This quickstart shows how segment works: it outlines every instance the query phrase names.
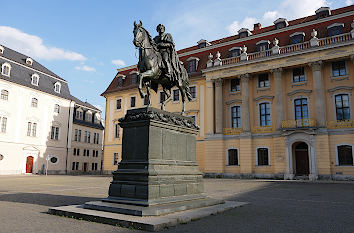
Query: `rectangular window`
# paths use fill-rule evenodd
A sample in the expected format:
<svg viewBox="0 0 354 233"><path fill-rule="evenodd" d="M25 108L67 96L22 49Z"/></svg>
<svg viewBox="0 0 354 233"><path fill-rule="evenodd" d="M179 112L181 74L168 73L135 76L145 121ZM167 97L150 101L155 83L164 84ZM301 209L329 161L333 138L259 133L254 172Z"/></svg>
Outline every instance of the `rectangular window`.
<svg viewBox="0 0 354 233"><path fill-rule="evenodd" d="M72 162L72 170L75 170L75 163L77 162Z"/></svg>
<svg viewBox="0 0 354 233"><path fill-rule="evenodd" d="M27 136L29 136L36 137L37 125L37 123L28 122L27 132Z"/></svg>
<svg viewBox="0 0 354 233"><path fill-rule="evenodd" d="M86 156L86 149L84 149L83 154L83 156Z"/></svg>
<svg viewBox="0 0 354 233"><path fill-rule="evenodd" d="M350 118L350 112L349 99L349 95L347 94L340 94L335 96L336 114L337 121L338 120L349 120Z"/></svg>
<svg viewBox="0 0 354 233"><path fill-rule="evenodd" d="M79 130L75 129L74 141L78 141L78 131Z"/></svg>
<svg viewBox="0 0 354 233"><path fill-rule="evenodd" d="M119 138L120 136L120 131L119 124L117 123L115 123L115 130L114 134L115 138Z"/></svg>
<svg viewBox="0 0 354 233"><path fill-rule="evenodd" d="M79 162L76 162L76 165L75 170L79 170Z"/></svg>
<svg viewBox="0 0 354 233"><path fill-rule="evenodd" d="M2 100L6 100L7 102L9 93L7 90L1 90L1 98Z"/></svg>
<svg viewBox="0 0 354 233"><path fill-rule="evenodd" d="M257 158L258 164L257 164L258 166L269 165L269 158L268 149L266 148L258 148L257 151Z"/></svg>
<svg viewBox="0 0 354 233"><path fill-rule="evenodd" d="M81 142L81 130L79 130L78 133L78 142Z"/></svg>
<svg viewBox="0 0 354 233"><path fill-rule="evenodd" d="M175 89L177 90L173 90L173 101L179 101L179 89Z"/></svg>
<svg viewBox="0 0 354 233"><path fill-rule="evenodd" d="M292 44L303 43L304 41L304 35L300 34L299 35L295 35L290 38L291 45Z"/></svg>
<svg viewBox="0 0 354 233"><path fill-rule="evenodd" d="M196 123L196 116L194 115L189 117L193 118L192 119L193 123Z"/></svg>
<svg viewBox="0 0 354 233"><path fill-rule="evenodd" d="M2 119L0 116L1 126L1 133L6 133L7 119L6 117L2 117Z"/></svg>
<svg viewBox="0 0 354 233"><path fill-rule="evenodd" d="M193 99L196 99L197 97L197 92L196 94L197 89L196 91L196 86L192 86L191 88L190 86L190 92Z"/></svg>
<svg viewBox="0 0 354 233"><path fill-rule="evenodd" d="M166 96L165 92L160 92L160 104L164 102L166 98Z"/></svg>
<svg viewBox="0 0 354 233"><path fill-rule="evenodd" d="M307 99L305 98L299 98L301 99L297 99L294 101L295 105L295 120L309 119L308 112L308 108ZM305 125L300 125L303 126Z"/></svg>
<svg viewBox="0 0 354 233"><path fill-rule="evenodd" d="M348 165L353 166L353 150L352 146L348 145L337 146L338 158L338 165Z"/></svg>
<svg viewBox="0 0 354 233"><path fill-rule="evenodd" d="M88 132L88 135L87 139L88 137L87 142L90 143L90 137L91 139L90 134L91 136L90 132Z"/></svg>
<svg viewBox="0 0 354 233"><path fill-rule="evenodd" d="M240 49L232 49L234 50L230 50L229 53L229 57L235 57L240 56Z"/></svg>
<svg viewBox="0 0 354 233"><path fill-rule="evenodd" d="M31 122L28 122L27 132L27 136L31 136L31 132L32 124Z"/></svg>
<svg viewBox="0 0 354 233"><path fill-rule="evenodd" d="M96 140L96 144L99 144L99 133L97 133Z"/></svg>
<svg viewBox="0 0 354 233"><path fill-rule="evenodd" d="M299 67L301 68L294 68L293 71L293 82L295 83L299 82L303 82L306 81L304 69L304 67Z"/></svg>
<svg viewBox="0 0 354 233"><path fill-rule="evenodd" d="M235 79L231 79L230 84L230 91L233 92L240 91L240 79L236 78Z"/></svg>
<svg viewBox="0 0 354 233"><path fill-rule="evenodd" d="M58 140L59 138L59 127L56 127L52 126L51 129L51 139Z"/></svg>
<svg viewBox="0 0 354 233"><path fill-rule="evenodd" d="M334 77L343 76L347 74L346 70L345 61L339 61L337 62L333 62L332 65L332 76Z"/></svg>
<svg viewBox="0 0 354 233"><path fill-rule="evenodd" d="M113 156L113 165L117 165L118 163L119 158L118 153L114 153Z"/></svg>
<svg viewBox="0 0 354 233"><path fill-rule="evenodd" d="M338 35L343 34L343 26L336 26L329 28L328 31L329 36L334 36Z"/></svg>
<svg viewBox="0 0 354 233"><path fill-rule="evenodd" d="M189 61L188 62L188 71L189 73L196 72L196 61L197 60L193 59Z"/></svg>
<svg viewBox="0 0 354 233"><path fill-rule="evenodd" d="M56 104L55 104L54 108L54 112L57 113L59 113L60 109L60 105Z"/></svg>
<svg viewBox="0 0 354 233"><path fill-rule="evenodd" d="M86 131L84 131L84 141L86 144L87 140L88 132Z"/></svg>
<svg viewBox="0 0 354 233"><path fill-rule="evenodd" d="M268 74L260 74L258 77L258 87L260 88L269 87L269 78Z"/></svg>
<svg viewBox="0 0 354 233"><path fill-rule="evenodd" d="M32 98L31 105L31 107L36 107L34 108L38 107L38 99L34 98Z"/></svg>
<svg viewBox="0 0 354 233"><path fill-rule="evenodd" d="M73 151L73 155L76 155L76 148L74 148Z"/></svg>
<svg viewBox="0 0 354 233"><path fill-rule="evenodd" d="M117 99L116 102L116 109L119 110L122 108L121 104L122 100L121 99Z"/></svg>
<svg viewBox="0 0 354 233"><path fill-rule="evenodd" d="M130 75L131 83L131 85L133 85L137 84L137 75L138 74L134 73Z"/></svg>
<svg viewBox="0 0 354 233"><path fill-rule="evenodd" d="M90 154L90 150L87 149L86 151L88 158Z"/></svg>
<svg viewBox="0 0 354 233"><path fill-rule="evenodd" d="M77 150L77 154L75 155L79 156L80 154L80 149L78 148Z"/></svg>
<svg viewBox="0 0 354 233"><path fill-rule="evenodd" d="M136 97L134 96L130 98L130 107L133 108L136 106Z"/></svg>
<svg viewBox="0 0 354 233"><path fill-rule="evenodd" d="M261 103L260 105L259 103L260 120L260 126L270 126L271 124L271 117L270 119L271 114L270 103Z"/></svg>
<svg viewBox="0 0 354 233"><path fill-rule="evenodd" d="M228 149L228 165L239 165L238 160L238 150L236 149Z"/></svg>
<svg viewBox="0 0 354 233"><path fill-rule="evenodd" d="M232 128L241 128L241 113L240 108L241 110L240 106L233 106L235 107L231 107L231 124Z"/></svg>

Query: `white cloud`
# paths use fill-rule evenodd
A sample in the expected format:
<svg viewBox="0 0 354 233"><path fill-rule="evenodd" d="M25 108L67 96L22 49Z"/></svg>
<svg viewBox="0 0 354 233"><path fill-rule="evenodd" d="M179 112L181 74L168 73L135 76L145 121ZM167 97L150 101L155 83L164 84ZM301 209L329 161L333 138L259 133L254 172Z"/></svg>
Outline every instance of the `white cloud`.
<svg viewBox="0 0 354 233"><path fill-rule="evenodd" d="M87 59L84 56L78 53L60 48L52 47L47 46L43 44L43 40L37 36L28 34L21 31L15 28L10 27L6 26L0 26L0 40L3 45L37 59L50 60L59 60L82 61Z"/></svg>
<svg viewBox="0 0 354 233"><path fill-rule="evenodd" d="M242 28L247 28L251 30L252 30L253 26L257 21L257 19L255 18L250 17L246 17L240 24L238 21L234 21L231 25L228 26L228 30L230 34L235 35L233 34L237 34L237 31Z"/></svg>
<svg viewBox="0 0 354 233"><path fill-rule="evenodd" d="M346 5L348 6L353 4L353 1L351 0L346 0Z"/></svg>
<svg viewBox="0 0 354 233"><path fill-rule="evenodd" d="M281 17L285 18L288 20L299 18L311 15L314 15L316 10L321 7L331 5L327 0L283 0L279 5L277 9L273 11L266 11L263 15L263 17L259 19L247 17L240 23L236 21L229 25L228 28L229 33L233 35L236 34L239 29L243 27L250 28L248 29L253 30L253 24L259 20L263 26L267 26L272 25L274 20ZM347 0L347 4L350 0Z"/></svg>
<svg viewBox="0 0 354 233"><path fill-rule="evenodd" d="M122 66L126 66L126 64L123 60L117 59L116 60L112 60L112 64L122 67Z"/></svg>
<svg viewBox="0 0 354 233"><path fill-rule="evenodd" d="M89 72L93 72L97 70L93 67L87 66L88 65L83 65L81 66L76 66L75 69L78 70Z"/></svg>

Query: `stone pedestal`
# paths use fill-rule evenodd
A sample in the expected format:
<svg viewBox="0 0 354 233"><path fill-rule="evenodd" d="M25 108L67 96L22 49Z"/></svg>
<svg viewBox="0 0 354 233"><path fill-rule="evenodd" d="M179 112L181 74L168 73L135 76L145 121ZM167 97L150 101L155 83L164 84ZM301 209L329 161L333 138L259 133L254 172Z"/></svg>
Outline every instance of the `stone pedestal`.
<svg viewBox="0 0 354 233"><path fill-rule="evenodd" d="M196 160L196 135L198 132L198 127L193 122L191 118L149 107L137 109L129 110L124 118L120 119L120 125L123 129L122 159L118 166L118 170L113 173L113 180L110 185L109 190L109 196L101 202L91 202L85 203L84 208L127 214L142 216L149 216L165 214L183 210L208 206L222 203L222 201L211 199L203 195L204 188L203 187L202 174L199 170Z"/></svg>

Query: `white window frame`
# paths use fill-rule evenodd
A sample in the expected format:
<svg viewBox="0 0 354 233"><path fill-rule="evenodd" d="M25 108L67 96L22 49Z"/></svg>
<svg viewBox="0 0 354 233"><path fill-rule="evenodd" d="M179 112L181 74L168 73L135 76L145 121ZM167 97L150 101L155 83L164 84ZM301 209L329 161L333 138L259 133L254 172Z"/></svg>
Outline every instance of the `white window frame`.
<svg viewBox="0 0 354 233"><path fill-rule="evenodd" d="M292 100L293 108L292 106L293 116L294 121L296 118L295 102L295 100L304 98L307 99L308 115L309 119L311 118L310 105L310 100L309 102L310 97L306 96L298 95L300 96L295 96Z"/></svg>
<svg viewBox="0 0 354 233"><path fill-rule="evenodd" d="M39 125L37 121L27 121L26 124L26 136L29 137L38 137L39 130L37 129L39 129ZM32 123L31 124L29 135L28 134L28 123ZM35 130L36 134L34 136L33 134L34 124L36 124L36 126Z"/></svg>
<svg viewBox="0 0 354 233"><path fill-rule="evenodd" d="M83 120L83 110L81 108L77 108L75 112L75 118L78 120ZM81 112L81 116L80 118L80 114Z"/></svg>
<svg viewBox="0 0 354 233"><path fill-rule="evenodd" d="M38 98L32 97L31 100L31 107L36 108L38 108L38 101L39 103Z"/></svg>
<svg viewBox="0 0 354 233"><path fill-rule="evenodd" d="M229 108L229 113L230 125L229 123L231 129L232 127L232 115L231 117L232 111L232 107L240 107L240 115L241 113L240 121L240 125L241 127L236 129L242 129L242 109L242 105L238 104L232 104L234 105L230 105Z"/></svg>
<svg viewBox="0 0 354 233"><path fill-rule="evenodd" d="M338 147L341 146L346 146L344 145L352 146L352 150L353 164L354 162L354 144L346 143L342 143L340 144L336 144L335 146L336 162L336 166L341 167L354 167L354 163L353 165L339 165L338 151Z"/></svg>
<svg viewBox="0 0 354 233"><path fill-rule="evenodd" d="M31 77L31 84L35 86L38 86L39 84L39 80L40 78L38 74L34 73ZM37 78L36 82L35 83L35 78Z"/></svg>
<svg viewBox="0 0 354 233"><path fill-rule="evenodd" d="M333 92L332 97L332 102L334 118L333 118L336 122L337 120L336 107L335 96L338 95L344 95L342 94L348 95L349 101L349 107L350 115L350 119L353 119L352 108L352 95L350 91L346 92L345 91L342 91L338 92Z"/></svg>
<svg viewBox="0 0 354 233"><path fill-rule="evenodd" d="M56 82L54 85L54 90L56 93L60 93L61 91L61 83L60 82Z"/></svg>
<svg viewBox="0 0 354 233"><path fill-rule="evenodd" d="M239 152L239 148L235 147L230 147L226 148L226 166L229 167L238 167L240 166L240 162L239 157L240 159ZM229 155L228 153L230 149L236 149L237 151L237 158L238 164L236 165L230 165L229 162Z"/></svg>
<svg viewBox="0 0 354 233"><path fill-rule="evenodd" d="M271 166L270 160L271 162L270 156L271 158L271 151L269 146L257 146L255 150L256 160L255 158L256 163L256 167L264 167ZM262 149L260 148L264 148L268 149L268 165L258 165L258 149Z"/></svg>
<svg viewBox="0 0 354 233"><path fill-rule="evenodd" d="M115 111L122 111L123 107L123 98L119 97L120 98L116 98L115 101ZM120 100L120 109L117 108L117 101Z"/></svg>
<svg viewBox="0 0 354 233"><path fill-rule="evenodd" d="M6 101L10 100L9 99L9 91L6 89L2 89L0 93L1 97L0 96L1 100ZM2 98L2 92L5 91L7 92L7 96L5 100L5 98Z"/></svg>
<svg viewBox="0 0 354 233"><path fill-rule="evenodd" d="M137 96L135 95L131 95L129 98L129 107L130 109L134 109L137 108ZM135 100L135 106L133 107L131 107L131 101L134 96Z"/></svg>
<svg viewBox="0 0 354 233"><path fill-rule="evenodd" d="M85 121L88 122L92 122L92 113L89 109L87 112L86 110L85 117Z"/></svg>
<svg viewBox="0 0 354 233"><path fill-rule="evenodd" d="M59 114L60 112L60 105L56 103L55 105L54 103L54 113Z"/></svg>
<svg viewBox="0 0 354 233"><path fill-rule="evenodd" d="M198 90L197 85L192 85L188 88L195 87L195 91L196 89L195 94L196 92L195 96L194 98L193 96L191 101L194 101L198 99Z"/></svg>
<svg viewBox="0 0 354 233"><path fill-rule="evenodd" d="M6 116L0 115L0 133L5 134L6 134L7 127L9 118ZM6 119L4 130L3 127L3 122L5 117Z"/></svg>
<svg viewBox="0 0 354 233"><path fill-rule="evenodd" d="M172 88L172 103L179 103L181 99L181 94L178 88L174 88L173 90ZM178 100L174 100L174 91L178 91L179 95L179 99Z"/></svg>
<svg viewBox="0 0 354 233"><path fill-rule="evenodd" d="M186 60L187 62L187 69L188 67L189 68L189 61L194 60L195 60L195 71L193 72L192 73L196 72L197 72L198 66L199 61L200 59L196 57L190 57ZM188 68L187 70L187 72L190 73L192 72L189 72L189 70Z"/></svg>
<svg viewBox="0 0 354 233"><path fill-rule="evenodd" d="M10 77L12 67L11 66L9 63L5 62L6 63L2 64L2 70L1 71L2 75L9 77ZM8 74L5 74L4 72L4 68L6 65L9 69L9 70Z"/></svg>
<svg viewBox="0 0 354 233"><path fill-rule="evenodd" d="M273 124L272 119L272 101L265 101L259 100L259 102L257 102L257 114L258 118L257 119L257 123L256 125L260 127L268 127L272 127ZM260 104L262 104L263 103L269 103L270 105L270 120L271 124L270 125L262 126L261 126L260 121Z"/></svg>

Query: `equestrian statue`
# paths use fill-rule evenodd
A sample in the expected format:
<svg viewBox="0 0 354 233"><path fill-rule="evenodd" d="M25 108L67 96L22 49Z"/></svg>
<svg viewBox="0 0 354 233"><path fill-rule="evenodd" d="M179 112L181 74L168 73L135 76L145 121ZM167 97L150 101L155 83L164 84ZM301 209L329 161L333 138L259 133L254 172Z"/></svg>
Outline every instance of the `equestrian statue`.
<svg viewBox="0 0 354 233"><path fill-rule="evenodd" d="M141 20L138 25L135 21L134 24L134 38L133 43L139 50L139 61L137 66L139 71L139 87L138 87L141 98L147 98L149 107L151 105L150 94L150 89L153 89L157 93L159 83L161 85L166 98L162 99L161 108L164 111L165 104L171 100L171 88L177 86L181 94L182 102L182 115L185 111L185 105L186 97L190 102L192 98L189 87L189 80L187 71L179 60L171 34L165 32L165 25L159 24L156 29L159 34L153 39L147 30L142 25ZM146 95L143 91L143 85L146 89Z"/></svg>

